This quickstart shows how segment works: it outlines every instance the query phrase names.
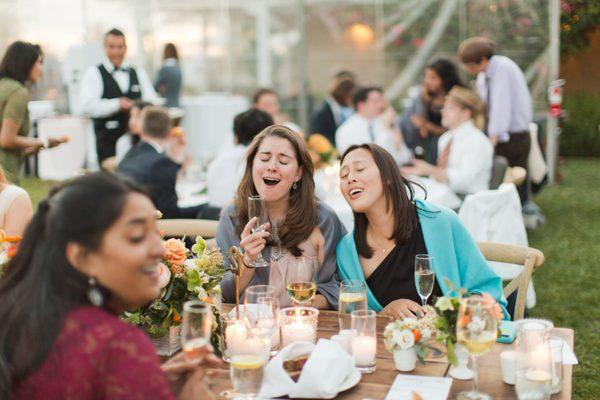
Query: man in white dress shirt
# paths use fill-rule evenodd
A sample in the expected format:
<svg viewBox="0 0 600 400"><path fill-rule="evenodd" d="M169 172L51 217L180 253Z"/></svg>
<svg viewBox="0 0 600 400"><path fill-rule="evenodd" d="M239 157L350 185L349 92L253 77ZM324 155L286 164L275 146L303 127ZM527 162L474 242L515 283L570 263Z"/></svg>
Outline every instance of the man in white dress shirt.
<svg viewBox="0 0 600 400"><path fill-rule="evenodd" d="M82 112L93 119L96 141L96 147L99 165L106 159L115 155L116 140L127 131L130 110L135 100L140 99L149 102L156 102L158 97L146 72L140 68L130 67L124 59L127 49L124 33L117 29L112 29L104 35L104 46L106 57L101 64L89 68L84 74L81 85Z"/></svg>
<svg viewBox="0 0 600 400"><path fill-rule="evenodd" d="M274 124L272 117L267 113L254 108L239 114L234 118L233 131L234 129L234 146L230 149L221 152L217 157L209 166L207 176L207 186L210 205L223 208L232 203L235 193L243 175L246 163L246 152L249 145L257 134L266 128Z"/></svg>
<svg viewBox="0 0 600 400"><path fill-rule="evenodd" d="M399 166L410 162L412 154L403 141L401 133L395 123L396 117L392 109L388 108L381 88L373 86L358 89L354 97L354 105L356 113L349 117L336 131L335 140L338 151L342 154L351 146L355 144L372 143L378 144L389 152Z"/></svg>

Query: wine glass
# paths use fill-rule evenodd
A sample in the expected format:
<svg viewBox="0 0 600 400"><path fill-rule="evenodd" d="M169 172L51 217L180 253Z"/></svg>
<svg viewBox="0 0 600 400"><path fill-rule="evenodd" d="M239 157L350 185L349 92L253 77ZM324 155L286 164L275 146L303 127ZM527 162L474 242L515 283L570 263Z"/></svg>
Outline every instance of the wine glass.
<svg viewBox="0 0 600 400"><path fill-rule="evenodd" d="M183 306L183 312L181 334L183 352L190 358L194 358L200 355L200 349L210 343L212 328L212 316L210 306L203 302L197 300L185 302Z"/></svg>
<svg viewBox="0 0 600 400"><path fill-rule="evenodd" d="M317 284L317 262L316 258L310 257L300 257L294 258L292 257L288 263L285 275L285 283L288 296L296 303L302 305L310 302L316 294Z"/></svg>
<svg viewBox="0 0 600 400"><path fill-rule="evenodd" d="M497 320L493 311L494 304L487 301L479 296L472 296L462 300L459 310L456 326L456 334L458 343L467 349L472 359L472 367L474 375L472 392L460 392L457 399L470 399L485 400L492 398L488 395L478 391L477 357L483 354L489 350L497 338Z"/></svg>
<svg viewBox="0 0 600 400"><path fill-rule="evenodd" d="M340 331L351 329L351 312L357 310L367 310L367 303L366 288L364 282L357 280L344 280L340 283L339 302L339 310L338 314Z"/></svg>
<svg viewBox="0 0 600 400"><path fill-rule="evenodd" d="M257 217L257 221L252 228L252 233L262 232L266 230L266 225L268 222L268 217L265 202L263 197L259 195L253 195L248 197L248 216L250 220L254 217ZM261 253L253 263L254 268L266 267L270 264L263 258Z"/></svg>
<svg viewBox="0 0 600 400"><path fill-rule="evenodd" d="M415 255L415 285L418 293L422 301L422 306L426 306L427 301L433 290L435 280L435 276L433 269L434 257L424 254Z"/></svg>

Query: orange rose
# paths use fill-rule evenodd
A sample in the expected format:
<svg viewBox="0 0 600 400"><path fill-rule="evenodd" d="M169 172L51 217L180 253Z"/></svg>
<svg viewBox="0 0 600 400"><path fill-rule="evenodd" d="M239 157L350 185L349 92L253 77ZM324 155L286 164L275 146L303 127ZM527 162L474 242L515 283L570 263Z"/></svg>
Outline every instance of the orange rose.
<svg viewBox="0 0 600 400"><path fill-rule="evenodd" d="M328 139L324 136L320 134L312 134L308 140L308 146L316 151L321 154L331 151L332 146Z"/></svg>
<svg viewBox="0 0 600 400"><path fill-rule="evenodd" d="M166 251L164 256L164 260L176 266L182 266L187 257L186 256L187 251L184 242L178 239L168 239L164 244Z"/></svg>

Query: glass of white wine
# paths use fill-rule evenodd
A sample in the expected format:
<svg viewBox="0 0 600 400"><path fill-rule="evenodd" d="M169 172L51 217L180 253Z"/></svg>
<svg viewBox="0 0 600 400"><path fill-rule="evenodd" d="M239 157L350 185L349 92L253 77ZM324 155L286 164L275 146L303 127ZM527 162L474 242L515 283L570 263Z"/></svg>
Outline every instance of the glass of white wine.
<svg viewBox="0 0 600 400"><path fill-rule="evenodd" d="M492 346L497 338L497 320L494 314L493 303L488 302L479 296L472 296L462 300L457 318L456 329L457 341L470 353L472 360L472 367L474 374L472 391L459 393L456 399L481 400L491 400L490 396L478 391L477 357L487 352Z"/></svg>
<svg viewBox="0 0 600 400"><path fill-rule="evenodd" d="M351 312L357 310L367 310L367 304L366 287L363 281L357 280L344 280L340 283L339 304L339 310L338 314L340 330L351 330Z"/></svg>
<svg viewBox="0 0 600 400"><path fill-rule="evenodd" d="M417 291L422 301L422 305L425 306L433 290L435 279L435 275L433 269L434 257L424 254L420 254L415 256L415 283Z"/></svg>
<svg viewBox="0 0 600 400"><path fill-rule="evenodd" d="M266 224L269 222L266 207L265 202L263 197L259 195L253 195L248 197L248 218L251 219L256 216L257 221L252 228L252 233L262 232L266 230ZM257 259L253 262L253 266L256 268L266 267L270 264L260 254Z"/></svg>
<svg viewBox="0 0 600 400"><path fill-rule="evenodd" d="M310 257L299 257L295 258L291 258L286 268L285 279L286 288L288 296L297 304L303 305L308 303L312 300L316 293L317 287L317 268L318 264L316 258Z"/></svg>
<svg viewBox="0 0 600 400"><path fill-rule="evenodd" d="M200 301L189 301L184 303L183 308L182 326L181 331L182 348L187 357L192 359L199 356L201 348L210 343L212 328L212 313L209 305Z"/></svg>

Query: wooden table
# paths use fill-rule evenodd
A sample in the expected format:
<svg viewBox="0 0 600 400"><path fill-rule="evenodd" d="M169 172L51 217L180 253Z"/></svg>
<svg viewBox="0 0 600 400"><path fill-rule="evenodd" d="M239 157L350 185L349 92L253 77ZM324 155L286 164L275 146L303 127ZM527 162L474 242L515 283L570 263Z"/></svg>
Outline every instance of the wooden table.
<svg viewBox="0 0 600 400"><path fill-rule="evenodd" d="M353 388L337 395L337 399L359 400L368 399L385 399L391 385L399 372L395 368L392 355L384 348L382 335L383 329L390 319L386 317L378 317L377 326L378 337L376 366L377 370L373 373L363 375L361 381ZM494 399L516 399L516 394L514 386L503 383L502 379L499 354L507 349L511 349L511 345L496 343L488 353L481 357L478 362L480 390L493 396ZM318 337L327 339L339 332L337 311L319 311ZM428 361L423 365L417 362L416 370L408 374L443 377L448 375L449 365L444 359L434 361ZM231 387L228 369L216 369L212 371L211 387L216 394ZM563 390L558 394L552 396L552 400L565 399L571 399L571 384L572 366L564 366L564 373ZM454 399L459 392L471 389L472 380L466 381L453 380L450 398ZM563 337L573 349L574 334L571 329L556 328L553 332Z"/></svg>

